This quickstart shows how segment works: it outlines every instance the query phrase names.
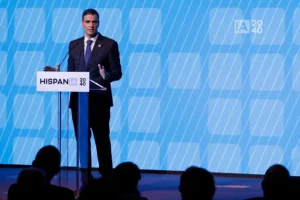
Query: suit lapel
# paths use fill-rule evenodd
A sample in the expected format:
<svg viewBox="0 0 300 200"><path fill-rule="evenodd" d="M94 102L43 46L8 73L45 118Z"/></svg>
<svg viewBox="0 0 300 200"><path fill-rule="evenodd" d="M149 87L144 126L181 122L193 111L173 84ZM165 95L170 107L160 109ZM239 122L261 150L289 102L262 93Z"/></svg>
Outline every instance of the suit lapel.
<svg viewBox="0 0 300 200"><path fill-rule="evenodd" d="M99 64L97 62L97 58L101 52L103 44L103 36L99 33L98 32L98 37L93 48L90 59L89 59L86 70L89 70L93 63Z"/></svg>
<svg viewBox="0 0 300 200"><path fill-rule="evenodd" d="M85 66L84 49L84 37L80 38L79 37L78 42L79 42L75 49L74 48L74 52L77 62L78 60L79 65L75 65L77 66L75 70L80 72L81 71L85 71Z"/></svg>
<svg viewBox="0 0 300 200"><path fill-rule="evenodd" d="M79 71L85 71L85 63L84 48L84 36L81 40L79 46L80 44L79 48L80 52L79 57L80 65L79 63L80 68Z"/></svg>

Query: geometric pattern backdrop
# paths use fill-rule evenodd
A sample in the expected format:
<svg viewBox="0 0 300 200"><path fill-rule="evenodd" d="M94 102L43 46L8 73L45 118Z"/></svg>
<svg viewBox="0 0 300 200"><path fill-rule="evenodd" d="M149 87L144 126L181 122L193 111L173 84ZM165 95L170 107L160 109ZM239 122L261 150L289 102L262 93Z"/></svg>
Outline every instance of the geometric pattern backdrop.
<svg viewBox="0 0 300 200"><path fill-rule="evenodd" d="M188 1L134 0L103 0L99 1L85 0L55 0L49 1L31 0L24 1L0 0L0 147L0 164L30 164L39 148L48 144L58 145L58 94L49 92L36 92L36 71L42 71L45 65L57 65L68 51L68 42L83 35L81 24L81 15L84 10L91 7L97 9L100 15L100 23L99 32L116 40L119 44L123 74L121 81L113 83L114 106L111 111L111 135L114 165L124 161L134 161L143 169L168 170L183 170L192 165L202 166L213 172L256 174L263 174L271 164L281 163L288 167L293 175L300 175L300 19L300 3L293 0L274 1L270 0L250 1L192 0ZM63 130L61 139L63 160L62 166L76 166L76 143L68 104L69 94L63 93L62 113L63 117ZM93 145L93 166L97 166L95 149ZM66 71L67 66L64 62L61 70Z"/></svg>

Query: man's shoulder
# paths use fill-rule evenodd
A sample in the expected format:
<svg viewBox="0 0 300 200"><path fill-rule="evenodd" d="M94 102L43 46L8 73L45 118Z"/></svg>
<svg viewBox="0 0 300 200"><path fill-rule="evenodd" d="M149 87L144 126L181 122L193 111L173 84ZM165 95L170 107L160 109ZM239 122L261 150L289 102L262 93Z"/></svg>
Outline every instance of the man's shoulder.
<svg viewBox="0 0 300 200"><path fill-rule="evenodd" d="M80 41L84 39L84 37L80 37L80 38L75 39L71 41L70 40L70 44L79 42Z"/></svg>
<svg viewBox="0 0 300 200"><path fill-rule="evenodd" d="M113 44L117 44L117 42L113 39L109 37L101 35L103 41L105 41L107 43Z"/></svg>

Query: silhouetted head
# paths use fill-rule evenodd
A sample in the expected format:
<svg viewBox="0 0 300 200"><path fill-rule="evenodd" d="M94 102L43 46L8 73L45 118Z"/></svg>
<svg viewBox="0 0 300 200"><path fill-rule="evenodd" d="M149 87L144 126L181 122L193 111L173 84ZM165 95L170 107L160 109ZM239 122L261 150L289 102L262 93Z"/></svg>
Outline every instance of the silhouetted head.
<svg viewBox="0 0 300 200"><path fill-rule="evenodd" d="M271 178L288 178L290 175L288 169L284 166L280 164L273 164L275 165L270 166L265 173L264 178L264 179Z"/></svg>
<svg viewBox="0 0 300 200"><path fill-rule="evenodd" d="M42 172L37 169L31 168L27 169L25 169L21 171L17 179L17 183L22 185L25 186L35 186L44 185L46 181L46 178Z"/></svg>
<svg viewBox="0 0 300 200"><path fill-rule="evenodd" d="M49 182L51 181L54 176L60 172L60 169L61 155L57 148L51 145L49 145L41 148L36 155L36 156L32 164L35 167L44 170L47 178Z"/></svg>
<svg viewBox="0 0 300 200"><path fill-rule="evenodd" d="M275 164L270 167L267 170L264 176L264 178L262 182L262 189L264 193L265 198L270 199L277 197L275 198L284 198L284 197L287 193L289 180L290 176L288 169L284 166L280 164Z"/></svg>
<svg viewBox="0 0 300 200"><path fill-rule="evenodd" d="M182 173L180 180L179 190L181 194L183 200L188 199L205 199L210 200L213 198L215 191L215 182L213 176L210 172L205 169L194 166L191 166Z"/></svg>
<svg viewBox="0 0 300 200"><path fill-rule="evenodd" d="M44 175L41 171L41 170L34 168L28 168L21 171L17 179L17 183L15 184L10 185L9 190L8 188L7 199L10 200L22 200L20 199L27 200L37 200L46 199L45 197L47 190L46 183L46 179Z"/></svg>
<svg viewBox="0 0 300 200"><path fill-rule="evenodd" d="M139 167L135 164L131 162L122 162L124 163L120 163L113 171L112 180L113 181L113 185L119 189L129 190L133 190L137 188L139 180L141 179L141 175Z"/></svg>

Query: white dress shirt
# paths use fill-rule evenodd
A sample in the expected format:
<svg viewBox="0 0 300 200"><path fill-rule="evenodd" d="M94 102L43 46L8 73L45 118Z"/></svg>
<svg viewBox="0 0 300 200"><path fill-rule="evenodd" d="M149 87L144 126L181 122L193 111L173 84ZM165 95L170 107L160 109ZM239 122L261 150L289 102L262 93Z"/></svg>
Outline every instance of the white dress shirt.
<svg viewBox="0 0 300 200"><path fill-rule="evenodd" d="M98 37L98 34L95 35L97 36L90 38L89 38L85 36L84 39L84 55L86 51L87 42L89 39L93 41L91 44L91 51L92 51Z"/></svg>

